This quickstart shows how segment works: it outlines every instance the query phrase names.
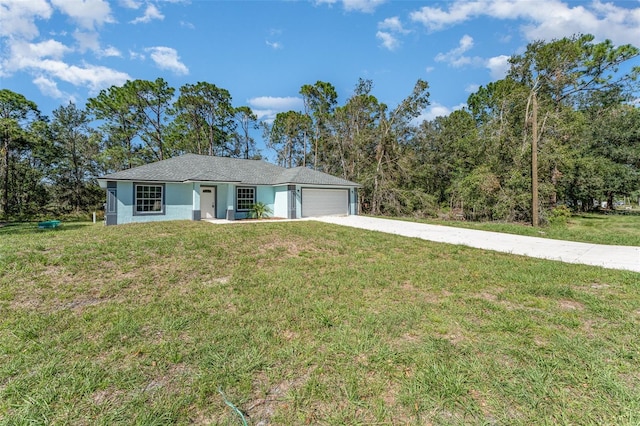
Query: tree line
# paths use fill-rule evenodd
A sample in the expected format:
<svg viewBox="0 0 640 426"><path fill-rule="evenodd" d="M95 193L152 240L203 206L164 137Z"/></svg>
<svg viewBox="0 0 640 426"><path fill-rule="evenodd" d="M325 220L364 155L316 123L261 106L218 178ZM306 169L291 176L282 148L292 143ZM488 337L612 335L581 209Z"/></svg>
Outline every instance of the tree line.
<svg viewBox="0 0 640 426"><path fill-rule="evenodd" d="M444 211L456 216L478 220L547 221L556 206L563 205L576 210L589 210L604 200L610 207L617 197L637 195L640 188L640 111L634 104L640 67L630 65L640 52L632 45L615 46L609 41L595 42L592 35L582 35L528 45L525 53L511 57L507 77L481 87L467 99L467 107L443 117L420 121L419 117L429 104L429 83L418 79L411 93L393 109L375 98L373 81L360 79L343 105L338 105L338 94L333 84L321 81L301 87L304 110L278 113L272 123L260 122L248 106L233 107L231 93L210 83L185 84L177 91L160 78L154 81L136 80L106 89L87 101L83 109L72 103L55 109L51 119L42 116L33 102L7 89L0 90L0 215L11 217L79 212L98 208L105 199L95 180L100 175L187 153L258 159L263 157L252 135L261 128L267 148L275 150L277 163L285 167L308 167L360 183L360 210L370 214L428 216Z"/></svg>

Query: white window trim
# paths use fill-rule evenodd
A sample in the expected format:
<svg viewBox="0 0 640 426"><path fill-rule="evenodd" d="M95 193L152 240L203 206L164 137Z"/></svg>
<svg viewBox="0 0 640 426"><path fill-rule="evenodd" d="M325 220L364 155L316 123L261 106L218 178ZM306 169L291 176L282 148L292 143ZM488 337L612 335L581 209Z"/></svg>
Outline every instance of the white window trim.
<svg viewBox="0 0 640 426"><path fill-rule="evenodd" d="M138 183L133 183L133 216L159 215L165 215L165 194L166 188L164 183L145 183L142 182ZM161 211L138 211L138 205L137 190L139 186L155 187L159 187L161 190L161 199L160 197L161 205Z"/></svg>
<svg viewBox="0 0 640 426"><path fill-rule="evenodd" d="M251 205L255 204L256 203L257 195L257 188L252 186L240 186L236 187L236 211L241 212L247 212L251 210L251 208L241 209L239 207L239 203L240 199L238 196L239 190L244 189L251 189L253 192L253 196L251 201ZM243 198L243 200L248 200L248 198Z"/></svg>

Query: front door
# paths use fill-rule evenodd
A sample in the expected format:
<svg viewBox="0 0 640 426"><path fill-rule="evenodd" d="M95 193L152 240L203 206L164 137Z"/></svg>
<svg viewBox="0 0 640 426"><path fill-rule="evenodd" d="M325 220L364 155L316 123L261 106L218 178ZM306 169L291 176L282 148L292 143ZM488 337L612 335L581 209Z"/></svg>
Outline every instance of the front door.
<svg viewBox="0 0 640 426"><path fill-rule="evenodd" d="M216 219L216 187L201 187L200 200L201 219Z"/></svg>

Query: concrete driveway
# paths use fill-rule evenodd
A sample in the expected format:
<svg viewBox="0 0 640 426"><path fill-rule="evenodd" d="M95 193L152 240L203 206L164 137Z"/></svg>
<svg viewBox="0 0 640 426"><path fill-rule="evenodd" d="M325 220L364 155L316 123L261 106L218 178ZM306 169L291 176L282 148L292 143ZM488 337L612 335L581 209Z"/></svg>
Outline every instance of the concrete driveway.
<svg viewBox="0 0 640 426"><path fill-rule="evenodd" d="M461 245L477 248L563 262L599 266L607 268L640 272L640 247L603 245L557 240L459 228L361 216L328 216L314 219L322 222L422 239L437 242Z"/></svg>

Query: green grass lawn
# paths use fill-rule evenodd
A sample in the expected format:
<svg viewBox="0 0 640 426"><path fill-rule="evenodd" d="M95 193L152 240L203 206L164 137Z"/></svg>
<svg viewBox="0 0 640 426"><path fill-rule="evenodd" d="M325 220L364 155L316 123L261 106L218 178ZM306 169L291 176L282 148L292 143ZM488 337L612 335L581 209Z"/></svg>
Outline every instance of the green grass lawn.
<svg viewBox="0 0 640 426"><path fill-rule="evenodd" d="M560 224L535 228L527 224L520 224L501 222L452 221L429 219L403 219L426 223L490 231L529 236L533 236L564 240L610 245L640 246L640 215L590 214L574 214L566 224Z"/></svg>
<svg viewBox="0 0 640 426"><path fill-rule="evenodd" d="M312 222L274 222L222 225L194 222L175 222L107 227L82 223L63 224L59 230L38 231L35 224L0 227L0 424L205 424L242 425L242 419L222 397L244 414L247 424L299 425L303 424L432 425L490 424L509 425L554 424L635 425L640 422L640 274L532 259Z"/></svg>

